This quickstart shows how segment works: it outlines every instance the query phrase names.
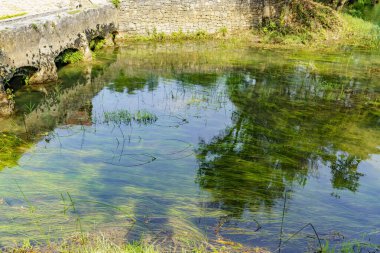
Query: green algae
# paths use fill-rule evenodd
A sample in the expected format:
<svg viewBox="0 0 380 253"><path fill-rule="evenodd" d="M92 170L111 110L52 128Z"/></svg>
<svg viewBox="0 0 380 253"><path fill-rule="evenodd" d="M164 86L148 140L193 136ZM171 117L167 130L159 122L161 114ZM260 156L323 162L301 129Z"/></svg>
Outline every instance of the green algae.
<svg viewBox="0 0 380 253"><path fill-rule="evenodd" d="M24 152L28 150L31 145L30 143L26 141L22 138L16 135L8 133L0 133L0 170L4 168L5 167L13 167L17 165L20 158Z"/></svg>

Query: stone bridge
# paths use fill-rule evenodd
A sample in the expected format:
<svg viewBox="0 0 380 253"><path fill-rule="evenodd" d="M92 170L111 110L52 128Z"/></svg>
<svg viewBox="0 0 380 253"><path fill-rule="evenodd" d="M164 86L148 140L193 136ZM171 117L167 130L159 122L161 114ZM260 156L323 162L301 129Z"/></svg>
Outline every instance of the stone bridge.
<svg viewBox="0 0 380 253"><path fill-rule="evenodd" d="M111 38L113 33L149 35L155 32L168 34L179 31L190 32L204 31L210 33L215 33L221 30L244 30L259 26L263 20L279 14L280 7L284 1L280 0L120 0L117 9L107 0L65 0L60 3L62 8L52 12L2 21L0 21L0 115L9 115L13 109L12 94L6 94L5 86L12 77L23 76L27 73L29 83L41 83L57 80L57 68L54 60L63 52L68 49L80 50L84 56L85 60L90 60L92 56L89 46L89 42L96 37ZM59 3L59 0L46 0L45 4ZM40 2L44 0L30 0L28 7L33 2ZM72 10L73 5L81 9ZM41 7L41 3L36 6Z"/></svg>
<svg viewBox="0 0 380 253"><path fill-rule="evenodd" d="M89 47L90 40L99 37L107 39L112 39L113 33L117 32L117 10L111 5L107 5L100 8L86 9L81 9L74 11L63 11L54 13L54 14L22 19L11 21L0 22L0 115L6 115L11 113L13 105L9 100L9 96L4 89L5 85L13 76L21 71L27 71L31 74L29 79L29 83L41 83L51 81L55 81L58 79L55 59L64 51L68 49L73 49L81 51L84 55L84 60L89 60L93 57Z"/></svg>

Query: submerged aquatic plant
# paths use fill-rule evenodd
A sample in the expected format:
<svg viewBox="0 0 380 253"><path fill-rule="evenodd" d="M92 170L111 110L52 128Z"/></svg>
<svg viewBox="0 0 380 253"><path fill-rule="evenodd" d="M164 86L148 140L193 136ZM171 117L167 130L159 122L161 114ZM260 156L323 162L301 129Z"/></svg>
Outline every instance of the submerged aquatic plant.
<svg viewBox="0 0 380 253"><path fill-rule="evenodd" d="M147 125L147 124L151 124L157 121L158 117L154 114L144 110L140 110L136 112L134 116L134 119L137 123Z"/></svg>
<svg viewBox="0 0 380 253"><path fill-rule="evenodd" d="M156 115L145 110L139 110L135 113L131 113L127 110L118 110L120 111L110 112L105 112L104 115L104 123L124 124L129 125L134 121L135 122L141 125L141 124L146 125L155 123L158 119Z"/></svg>
<svg viewBox="0 0 380 253"><path fill-rule="evenodd" d="M5 133L0 133L0 170L5 167L9 167L16 166L18 160L21 156L24 151L29 147L29 145L26 141L19 137L13 134Z"/></svg>
<svg viewBox="0 0 380 253"><path fill-rule="evenodd" d="M105 123L124 124L130 124L133 118L133 115L128 112L130 111L124 110L119 110L121 111L109 112L105 112L104 115L104 121Z"/></svg>

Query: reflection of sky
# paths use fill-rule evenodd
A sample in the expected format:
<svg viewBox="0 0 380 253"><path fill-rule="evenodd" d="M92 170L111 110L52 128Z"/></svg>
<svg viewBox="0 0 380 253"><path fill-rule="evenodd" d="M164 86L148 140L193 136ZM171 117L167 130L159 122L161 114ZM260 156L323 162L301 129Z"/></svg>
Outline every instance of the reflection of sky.
<svg viewBox="0 0 380 253"><path fill-rule="evenodd" d="M290 218L287 220L295 221L299 224L310 222L317 226L321 233L342 232L346 236L358 235L362 233L375 231L380 225L380 205L378 192L380 183L379 166L380 164L378 159L379 155L373 155L370 160L362 161L359 165L358 171L364 174L360 181L359 189L356 193L345 190L339 190L332 188L330 180L331 176L330 169L319 163L318 173L317 177L309 178L308 183L303 187L299 187L292 196L290 203L290 209L287 214Z"/></svg>
<svg viewBox="0 0 380 253"><path fill-rule="evenodd" d="M209 91L197 86L185 89L173 82L161 80L154 91L137 91L132 95L125 93L118 93L105 88L93 99L93 117L95 122L93 126L64 126L58 127L19 160L20 167L3 170L1 176L0 191L9 205L0 205L0 213L6 214L0 221L0 226L5 228L8 223L12 227L2 230L4 239L22 233L28 225L25 233L37 238L38 229L33 222L33 218L23 206L27 206L17 185L38 209L37 213L43 217L53 233L61 228L59 219L68 219L62 212L62 206L60 195L69 192L78 202L78 207L81 211L84 219L89 220L88 224L110 222L118 218L108 209L87 206L80 201L90 200L124 207L128 209L134 207L136 216L155 215L167 215L172 205L174 209L189 206L197 211L197 196L202 196L194 179L197 168L193 150L201 137L209 140L217 132L223 130L230 121L230 114L233 107L230 101L221 108L212 102L213 98ZM144 109L157 115L159 119L153 125L141 126L137 124L117 126L102 124L103 112L126 109L132 112ZM71 218L66 227L67 232L75 230L75 223ZM220 86L216 85L213 91L224 91ZM206 95L209 105L202 100ZM144 163L151 161L151 155L156 159L150 163Z"/></svg>
<svg viewBox="0 0 380 253"><path fill-rule="evenodd" d="M230 114L234 107L226 97L223 85L223 82L215 85L211 90L197 86L184 87L171 80L166 80L160 79L158 86L152 93L146 89L140 91L136 91L131 95L126 92L122 93L114 92L108 89L103 89L93 100L93 115L97 120L102 121L104 112L109 112L123 110L127 110L132 113L142 110L146 110L157 115L158 120L154 125L173 127L181 124L181 131L189 131L189 137L192 143L196 144L199 138L212 138L215 134L230 124ZM191 120L191 124L183 124L182 119Z"/></svg>

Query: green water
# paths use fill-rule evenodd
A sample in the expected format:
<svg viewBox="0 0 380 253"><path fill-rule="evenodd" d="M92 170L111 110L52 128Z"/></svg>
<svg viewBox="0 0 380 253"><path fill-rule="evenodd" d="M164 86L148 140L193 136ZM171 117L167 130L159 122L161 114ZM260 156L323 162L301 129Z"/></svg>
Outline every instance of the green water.
<svg viewBox="0 0 380 253"><path fill-rule="evenodd" d="M317 237L309 226L289 240L292 235L308 223L312 223L321 239L338 245L351 239L380 244L380 101L380 55L376 53L343 51L334 53L264 50L246 47L232 47L209 43L204 45L190 44L160 45L133 45L98 52L95 63L63 67L60 72L60 82L43 87L26 87L16 93L17 115L1 122L2 142L0 181L0 235L1 247L29 238L36 243L47 240L58 240L79 231L87 232L109 230L117 231L127 241L149 236L162 240L175 237L191 240L231 241L247 247L260 246L274 251L281 247L283 252L299 252L312 251L318 247Z"/></svg>

